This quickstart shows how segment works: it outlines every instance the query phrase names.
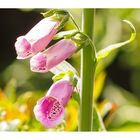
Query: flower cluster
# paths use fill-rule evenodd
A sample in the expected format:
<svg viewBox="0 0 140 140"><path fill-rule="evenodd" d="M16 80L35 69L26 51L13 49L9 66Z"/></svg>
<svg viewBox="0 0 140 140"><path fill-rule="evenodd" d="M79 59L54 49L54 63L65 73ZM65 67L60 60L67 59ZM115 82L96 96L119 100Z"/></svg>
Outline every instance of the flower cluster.
<svg viewBox="0 0 140 140"><path fill-rule="evenodd" d="M49 44L60 28L64 23L65 15L63 15L59 16L62 18L58 18L58 13L55 18L50 16L43 19L30 30L26 35L18 37L17 40L15 44L15 48L17 55L17 59L24 59L31 58L30 61L30 67L31 71L36 72L40 72L42 73L47 72L54 67L64 60L71 57L78 50L78 46L71 38L63 39L62 39L55 44L49 47L48 46ZM46 128L52 128L56 126L61 123L64 117L64 109L69 99L71 98L73 90L74 90L73 77L74 74L70 76L66 74L68 78L64 78L65 76L58 80L54 82L54 83L50 88L47 93L43 98L38 101L34 108L34 112L36 119L42 123Z"/></svg>
<svg viewBox="0 0 140 140"><path fill-rule="evenodd" d="M56 28L59 24L59 22L49 18L45 18L42 20L29 31L25 36L21 36L17 38L17 40L15 44L15 47L17 55L17 59L25 59L31 57L30 62L31 70L35 72L46 72L64 60L68 58L75 52L76 52L77 48L76 44L70 39L65 39L61 40L55 44L49 47L48 49L44 50L50 42L54 36L57 32L57 30Z"/></svg>

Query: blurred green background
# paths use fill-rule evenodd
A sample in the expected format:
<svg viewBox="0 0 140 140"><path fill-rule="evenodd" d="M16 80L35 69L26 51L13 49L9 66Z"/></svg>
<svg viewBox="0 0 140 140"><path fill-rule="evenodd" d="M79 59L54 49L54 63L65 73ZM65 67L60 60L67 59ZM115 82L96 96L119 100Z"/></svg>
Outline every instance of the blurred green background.
<svg viewBox="0 0 140 140"><path fill-rule="evenodd" d="M136 29L137 33L137 37L131 44L127 45L110 55L99 63L96 70L95 89L94 99L98 109L103 119L107 131L140 131L140 38L140 9L96 9L94 31L94 41L97 51L111 44L126 40L130 37L130 29L122 20L126 19L132 22ZM39 122L35 120L33 112L33 107L36 103L36 100L44 95L52 83L51 77L54 75L49 72L44 74L34 73L30 71L29 60L23 61L16 60L16 54L14 48L14 44L18 36L26 34L37 22L43 18L40 13L49 10L47 9L0 9L0 15L1 19L0 26L0 98L0 131L51 131L44 128ZM71 99L66 107L65 120L61 125L51 130L53 131L77 131L78 117L78 113L79 107L76 101ZM78 25L81 26L82 9L67 9L73 16ZM68 60L80 73L80 51ZM75 27L70 20L65 26L64 30L69 30L75 28Z"/></svg>

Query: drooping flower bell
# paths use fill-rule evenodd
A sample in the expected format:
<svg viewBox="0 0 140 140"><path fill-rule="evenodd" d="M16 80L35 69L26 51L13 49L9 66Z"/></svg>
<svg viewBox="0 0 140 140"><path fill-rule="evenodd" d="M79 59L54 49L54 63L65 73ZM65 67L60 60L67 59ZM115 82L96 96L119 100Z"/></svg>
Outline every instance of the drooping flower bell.
<svg viewBox="0 0 140 140"><path fill-rule="evenodd" d="M69 100L72 94L73 90L73 85L69 82L71 81L63 79L54 83L50 88L47 93L47 95L38 101L36 106L34 108L34 112L36 119L42 123L46 128L52 128L60 124L62 121L64 117L64 108Z"/></svg>
<svg viewBox="0 0 140 140"><path fill-rule="evenodd" d="M64 60L70 57L72 57L70 56L76 52L78 47L76 45L71 39L63 39L61 40L46 50L47 51L41 52L33 56L30 61L30 67L32 71L37 72L46 72L48 71L55 66Z"/></svg>
<svg viewBox="0 0 140 140"><path fill-rule="evenodd" d="M45 49L50 42L53 38L59 29L63 28L63 27L68 20L70 16L68 12L63 10L55 9L53 9L41 14L44 16L44 19L43 19L30 30L26 35L18 37L16 43L15 42L15 47L17 55L17 59L25 59L30 57Z"/></svg>
<svg viewBox="0 0 140 140"><path fill-rule="evenodd" d="M29 31L26 35L18 37L16 43L15 42L15 47L17 55L17 59L25 59L32 56L37 53L43 50L50 42L54 36L57 32L57 28L60 22L51 18L44 18Z"/></svg>
<svg viewBox="0 0 140 140"><path fill-rule="evenodd" d="M38 101L34 108L34 113L37 120L41 122L44 126L44 127L48 128L52 128L60 124L62 121L64 117L64 108L60 102L56 99L50 96L44 96L43 98Z"/></svg>

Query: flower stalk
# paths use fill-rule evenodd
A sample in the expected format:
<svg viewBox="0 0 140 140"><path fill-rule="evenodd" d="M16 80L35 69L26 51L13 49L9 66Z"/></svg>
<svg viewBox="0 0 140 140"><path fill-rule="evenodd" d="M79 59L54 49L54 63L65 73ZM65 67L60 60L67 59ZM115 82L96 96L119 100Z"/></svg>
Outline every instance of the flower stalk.
<svg viewBox="0 0 140 140"><path fill-rule="evenodd" d="M93 98L94 76L95 69L96 63L95 59L96 61L95 49L93 45L93 44L90 43L88 46L84 47L83 48L81 52L81 95L80 110L79 131L91 131L92 129L92 116L93 102ZM93 33L94 19L94 9L83 9L82 26L82 31L87 35L88 35L91 40L92 40Z"/></svg>

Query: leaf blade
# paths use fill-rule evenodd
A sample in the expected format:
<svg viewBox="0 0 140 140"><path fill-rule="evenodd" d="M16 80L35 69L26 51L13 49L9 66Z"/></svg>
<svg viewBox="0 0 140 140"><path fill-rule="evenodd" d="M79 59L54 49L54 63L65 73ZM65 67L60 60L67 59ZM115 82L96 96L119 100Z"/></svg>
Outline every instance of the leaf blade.
<svg viewBox="0 0 140 140"><path fill-rule="evenodd" d="M107 47L101 50L97 53L97 61L98 61L106 57L107 56L113 51L125 45L130 43L135 39L136 35L136 30L132 23L131 22L127 20L123 20L123 22L127 23L130 27L132 31L131 30L131 35L129 39L123 42L117 43L110 45Z"/></svg>

